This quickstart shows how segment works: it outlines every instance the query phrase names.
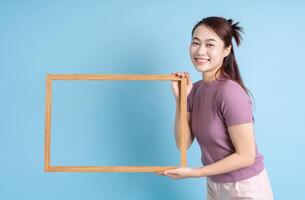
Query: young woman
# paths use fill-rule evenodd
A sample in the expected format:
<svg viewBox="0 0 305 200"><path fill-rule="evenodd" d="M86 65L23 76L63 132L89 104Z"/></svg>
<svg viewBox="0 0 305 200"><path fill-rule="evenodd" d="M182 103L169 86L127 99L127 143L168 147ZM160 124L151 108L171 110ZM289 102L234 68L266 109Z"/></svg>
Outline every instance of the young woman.
<svg viewBox="0 0 305 200"><path fill-rule="evenodd" d="M177 72L173 74L180 77L187 77L188 82L187 87L187 115L188 123L187 133L188 137L187 142L189 148L195 138L200 146L202 154L201 160L204 167L196 168L182 167L157 173L174 179L207 177L207 199L212 200L251 199L269 200L273 199L272 191L267 172L263 161L264 157L258 150L255 140L254 125L253 127L254 118L252 114L252 102L240 75L233 48L232 42L232 38L234 38L238 47L241 39L240 33L243 29L231 20L220 17L207 17L198 22L194 27L192 31L192 39L190 47L190 54L191 60L196 70L202 73L202 79L193 84L188 72ZM176 143L179 148L180 140L178 132L179 112L179 107L176 105L175 133ZM172 88L178 104L179 100L179 87L177 81L172 81Z"/></svg>

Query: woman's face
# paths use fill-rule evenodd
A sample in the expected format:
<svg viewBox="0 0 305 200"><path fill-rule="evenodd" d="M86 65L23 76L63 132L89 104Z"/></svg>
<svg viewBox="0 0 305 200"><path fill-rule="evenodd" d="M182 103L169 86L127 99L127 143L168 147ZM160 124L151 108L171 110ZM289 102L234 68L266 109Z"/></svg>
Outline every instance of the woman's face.
<svg viewBox="0 0 305 200"><path fill-rule="evenodd" d="M205 73L215 73L219 67L221 67L223 60L230 52L230 46L224 49L224 43L218 36L218 35L204 25L200 25L194 31L192 40L190 46L190 54L192 62L197 71Z"/></svg>

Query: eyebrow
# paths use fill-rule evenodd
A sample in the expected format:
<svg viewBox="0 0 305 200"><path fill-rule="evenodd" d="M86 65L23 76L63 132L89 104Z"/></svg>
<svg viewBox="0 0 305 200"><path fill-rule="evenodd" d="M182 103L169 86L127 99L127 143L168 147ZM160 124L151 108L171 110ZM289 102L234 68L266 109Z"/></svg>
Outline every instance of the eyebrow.
<svg viewBox="0 0 305 200"><path fill-rule="evenodd" d="M211 38L204 40L207 41L215 41L216 43L216 40ZM193 37L193 40L196 39L200 41L201 40L197 37Z"/></svg>

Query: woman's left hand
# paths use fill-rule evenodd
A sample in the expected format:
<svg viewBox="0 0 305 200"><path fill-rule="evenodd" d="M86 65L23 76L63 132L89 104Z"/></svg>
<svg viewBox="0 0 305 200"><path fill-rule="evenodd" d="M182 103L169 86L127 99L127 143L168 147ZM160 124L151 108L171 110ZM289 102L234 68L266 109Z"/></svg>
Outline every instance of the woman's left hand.
<svg viewBox="0 0 305 200"><path fill-rule="evenodd" d="M199 169L195 168L184 167L180 167L175 169L165 170L166 171L155 173L159 175L167 176L173 179L193 178L199 178L200 176Z"/></svg>

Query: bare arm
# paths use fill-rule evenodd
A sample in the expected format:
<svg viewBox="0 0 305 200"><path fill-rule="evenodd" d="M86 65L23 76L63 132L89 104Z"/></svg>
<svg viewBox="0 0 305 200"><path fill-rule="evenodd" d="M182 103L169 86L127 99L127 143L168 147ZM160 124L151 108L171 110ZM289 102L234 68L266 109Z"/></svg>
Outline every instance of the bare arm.
<svg viewBox="0 0 305 200"><path fill-rule="evenodd" d="M253 123L247 123L239 125L229 127L229 131L230 137L234 145L236 152L228 156L223 159L211 164L198 169L197 176L208 176L221 174L233 171L242 168L249 166L253 164L255 160L255 141Z"/></svg>
<svg viewBox="0 0 305 200"><path fill-rule="evenodd" d="M175 169L167 170L158 174L161 175L165 175L170 177L174 179L186 178L191 177L195 178L207 176L217 175L226 173L243 168L249 166L253 164L255 160L255 140L254 136L253 123L246 123L229 127L229 132L230 136L235 148L235 152L220 160L212 164L197 168L182 167Z"/></svg>
<svg viewBox="0 0 305 200"><path fill-rule="evenodd" d="M180 111L179 102L180 101L176 100L176 109L175 122L174 127L175 133L176 145L179 150L181 150L180 144L181 138L180 140L179 127L179 123L180 119L179 115ZM190 114L188 111L187 113L186 133L187 137L187 150L190 147L193 142L194 138L194 136L191 132L190 127Z"/></svg>

